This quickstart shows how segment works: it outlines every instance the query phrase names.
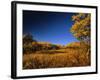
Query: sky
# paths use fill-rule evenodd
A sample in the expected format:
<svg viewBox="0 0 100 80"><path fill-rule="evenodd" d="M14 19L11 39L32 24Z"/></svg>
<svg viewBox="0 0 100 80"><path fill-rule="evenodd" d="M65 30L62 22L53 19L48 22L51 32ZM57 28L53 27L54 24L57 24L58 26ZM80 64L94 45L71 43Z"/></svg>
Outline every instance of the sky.
<svg viewBox="0 0 100 80"><path fill-rule="evenodd" d="M67 44L72 42L76 42L78 41L73 35L70 31L70 29L74 23L72 20L72 17L70 16L75 15L75 13L61 12L51 12L35 11L28 11L24 10L23 13L23 35L28 33L32 34L33 38L38 41L43 42L49 42L53 44L67 45Z"/></svg>

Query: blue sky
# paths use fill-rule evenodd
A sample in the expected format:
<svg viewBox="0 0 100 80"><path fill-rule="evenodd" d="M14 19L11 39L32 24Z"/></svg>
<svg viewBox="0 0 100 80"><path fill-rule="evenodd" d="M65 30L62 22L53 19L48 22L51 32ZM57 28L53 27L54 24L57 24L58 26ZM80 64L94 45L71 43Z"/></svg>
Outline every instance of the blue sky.
<svg viewBox="0 0 100 80"><path fill-rule="evenodd" d="M73 22L71 16L76 14L74 13L69 13L65 12L67 13L62 12L64 13L60 12L51 12L35 11L23 11L23 34L30 33L32 34L35 40L45 42L49 42L54 44L58 44L65 45L71 42L75 42L78 41L72 34L70 31L71 26L72 28Z"/></svg>

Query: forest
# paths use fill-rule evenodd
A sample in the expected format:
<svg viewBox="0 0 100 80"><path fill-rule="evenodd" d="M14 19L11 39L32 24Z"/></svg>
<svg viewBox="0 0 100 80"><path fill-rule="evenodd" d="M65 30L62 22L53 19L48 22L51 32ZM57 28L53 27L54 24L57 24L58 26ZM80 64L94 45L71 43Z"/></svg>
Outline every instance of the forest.
<svg viewBox="0 0 100 80"><path fill-rule="evenodd" d="M75 67L90 66L91 64L91 44L90 46L91 39L90 41L91 35L90 35L91 30L90 25L91 27L90 21L91 23L91 16L92 15L83 13L79 13L77 14L72 16L72 21L75 23L71 26L70 31L70 33L79 41L77 42L72 42L65 45L58 44L54 44L49 42L41 42L35 39L33 35L29 33L23 35L23 69L35 69L48 68L52 68L69 67Z"/></svg>

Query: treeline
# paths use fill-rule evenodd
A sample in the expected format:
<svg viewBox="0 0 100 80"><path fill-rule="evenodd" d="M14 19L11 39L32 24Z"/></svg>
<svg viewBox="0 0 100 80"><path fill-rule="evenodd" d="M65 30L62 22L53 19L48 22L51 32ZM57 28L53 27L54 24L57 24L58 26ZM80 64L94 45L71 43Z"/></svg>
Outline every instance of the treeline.
<svg viewBox="0 0 100 80"><path fill-rule="evenodd" d="M39 42L33 38L34 37L30 34L25 34L23 37L23 52L24 54L29 53L33 53L37 51L44 51L48 50L46 51L51 50L65 49L76 49L83 48L87 50L90 49L90 44L85 43L87 42L82 41L78 42L74 42L70 43L65 46L54 44L52 44L48 42Z"/></svg>
<svg viewBox="0 0 100 80"><path fill-rule="evenodd" d="M31 34L25 34L23 37L23 53L30 53L38 51L47 50L56 50L62 48L64 47L60 45L58 45L53 44L46 42L39 42L35 40Z"/></svg>
<svg viewBox="0 0 100 80"><path fill-rule="evenodd" d="M66 48L71 48L75 49L79 48L90 49L90 44L89 44L85 42L81 41L79 42L73 42L66 45Z"/></svg>

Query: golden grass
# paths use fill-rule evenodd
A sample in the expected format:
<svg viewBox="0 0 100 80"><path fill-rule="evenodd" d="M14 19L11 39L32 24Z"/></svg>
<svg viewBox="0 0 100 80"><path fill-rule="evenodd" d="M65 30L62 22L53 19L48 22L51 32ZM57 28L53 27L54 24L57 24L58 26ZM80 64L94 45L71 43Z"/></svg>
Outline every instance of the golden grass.
<svg viewBox="0 0 100 80"><path fill-rule="evenodd" d="M32 69L47 68L51 68L66 67L73 67L86 66L90 66L90 52L86 51L88 50L84 48L84 49L81 48L77 49L68 48L64 49L54 50L50 50L38 51L34 53L24 54L23 55L23 69Z"/></svg>

